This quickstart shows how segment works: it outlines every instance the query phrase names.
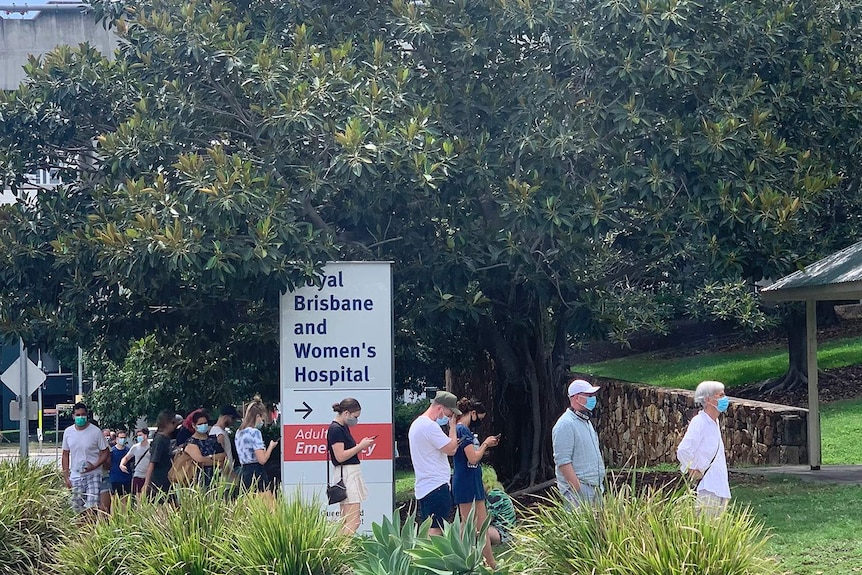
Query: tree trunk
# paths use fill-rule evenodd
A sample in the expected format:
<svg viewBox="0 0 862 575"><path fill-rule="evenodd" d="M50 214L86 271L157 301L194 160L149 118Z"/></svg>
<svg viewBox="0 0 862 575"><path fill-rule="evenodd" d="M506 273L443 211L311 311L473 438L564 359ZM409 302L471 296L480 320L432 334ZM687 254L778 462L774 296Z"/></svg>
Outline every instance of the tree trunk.
<svg viewBox="0 0 862 575"><path fill-rule="evenodd" d="M773 394L807 388L808 378L806 319L804 310L794 305L790 312L785 316L784 325L788 347L789 366L787 371L780 377L767 380L761 384L760 391Z"/></svg>
<svg viewBox="0 0 862 575"><path fill-rule="evenodd" d="M546 306L536 305L532 314L533 321L525 322L514 327L490 321L484 323L479 346L486 350L494 364L493 396L495 400L492 422L493 428L485 431L503 434L503 439L492 455L497 473L508 485L523 486L545 481L553 475L551 431L554 421L563 410L564 396L558 375L563 369L556 358L566 356L558 351L565 348L564 343L557 345L560 332L565 339L565 329L558 329L557 322L562 321L563 315L552 316ZM545 341L548 333L555 341Z"/></svg>

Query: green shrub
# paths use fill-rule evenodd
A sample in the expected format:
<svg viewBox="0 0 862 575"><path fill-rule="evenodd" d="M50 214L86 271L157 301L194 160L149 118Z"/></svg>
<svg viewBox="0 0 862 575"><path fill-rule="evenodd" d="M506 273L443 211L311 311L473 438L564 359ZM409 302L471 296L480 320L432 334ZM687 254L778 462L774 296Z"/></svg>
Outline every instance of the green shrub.
<svg viewBox="0 0 862 575"><path fill-rule="evenodd" d="M619 575L657 573L671 575L715 573L725 575L745 574L749 575L778 573L778 567L775 561L766 557L765 549L766 539L762 527L746 508L732 508L717 518L701 516L694 511L694 495L659 491L643 491L639 493L629 485L623 485L618 491L607 494L601 507L594 511L572 511L558 499L534 510L516 530L516 553L525 564L522 572L534 575L569 573L587 573Z"/></svg>
<svg viewBox="0 0 862 575"><path fill-rule="evenodd" d="M108 517L101 517L98 521L80 524L76 529L75 536L68 538L58 548L54 572L58 575L135 575L128 565L133 554L139 553L140 544L146 537L150 519L156 516L160 511L158 507L149 503L133 504L131 499L122 500L115 498L112 504L112 514Z"/></svg>
<svg viewBox="0 0 862 575"><path fill-rule="evenodd" d="M73 514L70 507L69 497L58 469L54 466L41 466L25 460L0 461L0 573L12 573L19 575L42 573L42 565L52 563L54 559L53 546L64 539L66 533L73 529Z"/></svg>
<svg viewBox="0 0 862 575"><path fill-rule="evenodd" d="M352 536L342 535L340 523L326 520L326 515L318 505L305 502L297 495L275 498L266 494L250 493L240 497L236 504L235 512L230 521L228 536L215 542L215 549L221 563L231 575L332 575L338 573L353 557L355 544Z"/></svg>
<svg viewBox="0 0 862 575"><path fill-rule="evenodd" d="M177 508L170 504L142 507L141 512L147 514L139 537L134 541L135 551L128 558L129 570L136 575L211 575L225 572L215 550L219 542L233 533L227 526L237 529L233 515L233 503L225 497L221 487L206 489L199 487L177 489L180 504Z"/></svg>
<svg viewBox="0 0 862 575"><path fill-rule="evenodd" d="M394 431L396 439L401 438L406 438L410 427L413 421L429 407L430 402L427 398L413 403L405 403L401 401L396 401L394 408Z"/></svg>

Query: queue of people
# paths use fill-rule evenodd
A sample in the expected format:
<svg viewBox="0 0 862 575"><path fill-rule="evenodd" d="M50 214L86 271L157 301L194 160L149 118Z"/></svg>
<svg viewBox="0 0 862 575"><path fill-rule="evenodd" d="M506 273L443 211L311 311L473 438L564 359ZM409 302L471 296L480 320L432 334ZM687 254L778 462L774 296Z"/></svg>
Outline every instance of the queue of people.
<svg viewBox="0 0 862 575"><path fill-rule="evenodd" d="M197 409L183 419L172 410L165 410L159 415L154 436L150 438L150 428L135 429L133 441L125 430L100 429L91 419L87 406L79 402L73 406L74 423L64 431L61 466L65 482L72 492L71 505L78 513L110 512L112 497L151 497L158 500L171 498L171 469L181 451L193 470L193 481L208 486L218 468L227 479L239 483L241 477L262 477L263 481L243 483L246 488L265 490L273 487L260 471L278 442L273 440L268 449L261 449L254 462L244 459L245 451L240 450L238 459L233 456L233 445L227 432L241 417L234 406L223 406L214 425L210 425L211 416L206 410ZM245 419L254 428L268 421L270 412L259 400L249 404ZM254 429L259 439L260 430Z"/></svg>
<svg viewBox="0 0 862 575"><path fill-rule="evenodd" d="M476 431L486 414L481 403L464 398L458 402L452 393L441 391L432 400L427 410L413 421L408 436L415 477L415 490L420 522L430 518L432 534L441 532L444 522L449 520L456 505L462 520L473 508L477 526L492 516L482 554L489 568L497 568L491 546L508 541L515 518L514 506L497 481L492 469L480 466L486 451L499 443L501 436L489 435L481 442ZM552 443L556 474L556 485L560 496L574 511L600 505L605 488L606 471L597 432L591 418L597 403L596 394L600 388L583 379L574 379L566 385L568 406L552 428ZM691 421L677 451L682 472L695 483L697 509L703 514L718 515L725 509L730 498L726 457L717 419L728 409L729 401L720 382L704 381L695 390L695 403L703 408ZM449 457L454 459L450 477Z"/></svg>
<svg viewBox="0 0 862 575"><path fill-rule="evenodd" d="M167 409L158 416L156 433L151 439L148 427L135 430L133 443L124 430L101 430L91 421L87 406L80 402L73 407L74 424L64 430L62 469L75 511L85 513L95 509L109 512L111 497L148 496L158 499L171 499L171 470L177 450L182 450L195 465L195 480L207 486L217 468L236 480L244 490L274 490L264 466L279 443L276 439L265 444L260 429L269 419L269 410L258 400L248 406L235 437L235 456L226 430L239 421L240 414L233 406L222 407L214 426L208 412L199 408L183 419ZM490 518L482 555L489 568L496 569L492 546L509 541L515 520L514 505L499 483L492 468L481 465L486 452L499 444L501 435L487 434L481 442L478 431L487 414L482 403L440 390L423 413L412 422L408 433L420 522L430 519L430 534L439 534L456 507L463 522L472 510L477 527ZM606 473L598 436L590 415L596 407L598 387L580 378L567 383L568 406L551 429L557 488L562 499L574 510L601 505ZM714 516L723 512L730 498L726 457L718 421L729 405L722 382L704 381L696 387L695 402L702 409L691 421L676 453L683 473L693 482L697 508L701 513ZM363 408L355 398L346 398L332 406L335 415L326 433L328 460L334 479L344 491L339 503L343 532L354 533L360 525L361 505L368 497L359 455L375 445L376 435L355 439L351 430L358 422Z"/></svg>

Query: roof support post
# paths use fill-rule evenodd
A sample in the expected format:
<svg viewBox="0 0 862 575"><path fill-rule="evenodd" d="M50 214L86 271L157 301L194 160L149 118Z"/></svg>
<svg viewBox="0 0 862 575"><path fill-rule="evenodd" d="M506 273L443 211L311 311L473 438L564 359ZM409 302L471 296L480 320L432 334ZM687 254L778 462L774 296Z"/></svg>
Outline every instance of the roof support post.
<svg viewBox="0 0 862 575"><path fill-rule="evenodd" d="M819 409L818 373L817 354L817 336L816 299L806 299L806 324L808 380L808 419L807 423L808 437L809 464L812 470L819 470L821 465L821 435Z"/></svg>

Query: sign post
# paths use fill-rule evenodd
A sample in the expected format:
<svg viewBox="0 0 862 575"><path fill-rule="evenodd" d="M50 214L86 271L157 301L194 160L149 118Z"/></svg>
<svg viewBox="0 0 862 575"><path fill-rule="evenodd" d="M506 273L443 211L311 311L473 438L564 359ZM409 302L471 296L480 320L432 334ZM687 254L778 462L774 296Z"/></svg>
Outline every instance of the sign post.
<svg viewBox="0 0 862 575"><path fill-rule="evenodd" d="M19 341L19 359L20 373L19 385L20 389L19 394L19 400L20 418L19 422L20 456L23 461L29 458L29 417L28 408L30 403L29 399L27 375L29 359L24 344L22 337Z"/></svg>
<svg viewBox="0 0 862 575"><path fill-rule="evenodd" d="M393 337L391 264L387 262L345 262L326 264L322 286L310 285L282 295L280 309L280 361L282 432L282 483L286 493L297 492L305 499L318 502L333 520L339 516L338 506L326 507L327 429L334 416L332 406L348 396L357 399L362 407L360 422L350 430L357 441L366 436L376 436L375 444L359 454L363 476L368 487L369 498L362 503L360 532L370 532L372 523L379 523L394 511L393 418Z"/></svg>
<svg viewBox="0 0 862 575"><path fill-rule="evenodd" d="M29 454L29 422L30 416L28 412L30 405L29 400L33 393L46 379L45 374L28 358L23 339L19 341L19 358L0 375L0 379L18 398L20 430L20 458L27 458Z"/></svg>

